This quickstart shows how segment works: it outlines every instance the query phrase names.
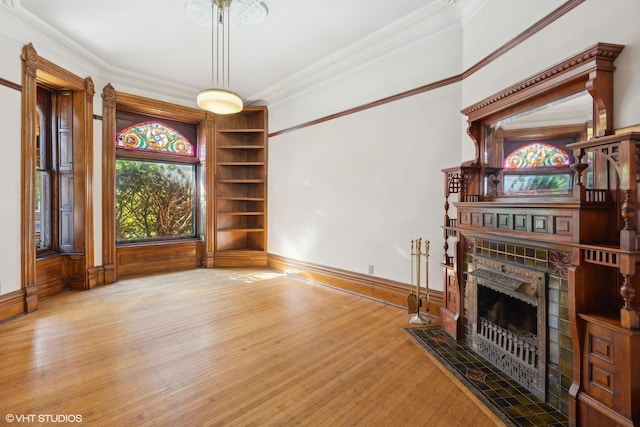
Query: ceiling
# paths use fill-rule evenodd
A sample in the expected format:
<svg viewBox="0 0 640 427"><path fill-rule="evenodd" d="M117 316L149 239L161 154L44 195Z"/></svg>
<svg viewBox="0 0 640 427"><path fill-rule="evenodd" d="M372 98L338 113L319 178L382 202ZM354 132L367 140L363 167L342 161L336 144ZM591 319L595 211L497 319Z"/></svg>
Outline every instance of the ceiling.
<svg viewBox="0 0 640 427"><path fill-rule="evenodd" d="M453 25L458 25L484 0L321 0L263 0L268 9L268 16L262 23L238 25L232 29L230 87L248 102L271 104L317 82L346 71L355 64L367 62ZM187 98L195 97L198 91L211 86L211 27L195 22L187 13L183 0L113 0L105 1L69 0L3 0L11 11L99 67L103 76L116 86L117 82L146 81L158 86L169 87Z"/></svg>

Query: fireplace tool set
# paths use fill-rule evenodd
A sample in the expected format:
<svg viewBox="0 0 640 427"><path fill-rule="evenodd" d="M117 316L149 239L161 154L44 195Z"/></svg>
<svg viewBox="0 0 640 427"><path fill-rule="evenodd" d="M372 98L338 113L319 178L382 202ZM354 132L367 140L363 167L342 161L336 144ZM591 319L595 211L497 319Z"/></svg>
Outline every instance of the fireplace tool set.
<svg viewBox="0 0 640 427"><path fill-rule="evenodd" d="M424 294L426 311L429 311L429 282L428 277L429 255L429 241L419 238L415 240L411 240L411 293L408 297L407 302L409 317L409 322L413 324L425 324L430 323L428 319L424 318L420 311L423 301L421 295L421 258L424 257L425 261L425 290ZM416 291L414 294L414 278L416 286Z"/></svg>

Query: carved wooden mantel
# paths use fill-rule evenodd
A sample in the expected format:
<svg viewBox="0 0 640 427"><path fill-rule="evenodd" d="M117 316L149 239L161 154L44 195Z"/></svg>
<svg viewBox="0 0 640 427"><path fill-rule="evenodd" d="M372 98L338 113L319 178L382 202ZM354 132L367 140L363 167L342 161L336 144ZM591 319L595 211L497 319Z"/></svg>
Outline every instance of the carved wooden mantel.
<svg viewBox="0 0 640 427"><path fill-rule="evenodd" d="M455 168L445 169L445 202L444 247L447 252L453 237L453 254L446 253L443 264L446 272L445 305L441 311L443 327L456 339L462 339L465 292L464 257L461 248L468 239L486 239L513 244L526 241L527 245L561 251L571 255L566 265L568 288L568 318L571 335L571 385L568 389L569 425L640 426L640 278L636 271L640 256L638 205L640 201L638 186L640 178L640 133L616 133L613 127L613 89L614 61L624 46L598 43L577 54L472 105L462 111L468 118L468 133L476 147L475 157ZM589 129L576 142L565 145L573 154L573 188L563 194L543 194L523 196L504 195L498 184L503 177L503 131L495 125L501 120L575 94L586 91L591 97L593 106ZM455 219L449 216L450 194L458 194Z"/></svg>

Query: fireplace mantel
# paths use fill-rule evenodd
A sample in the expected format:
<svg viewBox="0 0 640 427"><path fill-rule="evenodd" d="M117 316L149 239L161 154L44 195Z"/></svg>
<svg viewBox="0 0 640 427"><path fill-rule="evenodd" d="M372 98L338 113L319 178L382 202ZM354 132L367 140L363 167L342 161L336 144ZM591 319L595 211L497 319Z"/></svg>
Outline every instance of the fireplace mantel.
<svg viewBox="0 0 640 427"><path fill-rule="evenodd" d="M477 312L488 307L476 308L479 288L508 292L511 287L529 286L509 269L537 272L547 278L548 282L546 300L549 337L544 338L550 359L546 365L548 384L559 385L559 401L549 402L568 415L571 425L640 426L640 275L636 272L640 259L640 216L636 214L640 199L640 133L614 131L612 111L614 61L623 46L600 43L463 110L468 118L468 133L476 146L476 157L454 168L445 169L444 267L445 271L445 304L441 309L442 326L453 338L470 343L487 341L471 336L484 328ZM571 154L572 187L554 191L547 190L514 196L504 191L505 132L499 127L511 117L585 91L593 98L592 115L576 140L559 145ZM531 138L550 138L555 128L550 126L543 131L531 128ZM490 333L507 334L497 326L489 325ZM518 129L519 142L527 133L527 129ZM550 392L538 392L539 397L550 400ZM449 217L450 205L455 206L455 216ZM526 296L516 294L520 300L534 301ZM568 381L559 381L554 375L566 376Z"/></svg>

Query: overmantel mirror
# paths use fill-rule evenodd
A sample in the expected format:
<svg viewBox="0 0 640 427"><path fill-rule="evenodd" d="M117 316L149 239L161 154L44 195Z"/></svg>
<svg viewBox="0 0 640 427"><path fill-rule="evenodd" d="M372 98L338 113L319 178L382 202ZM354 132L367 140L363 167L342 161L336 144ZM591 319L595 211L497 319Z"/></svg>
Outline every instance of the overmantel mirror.
<svg viewBox="0 0 640 427"><path fill-rule="evenodd" d="M589 187L592 177L589 158L575 158L568 145L613 133L613 62L623 48L619 45L599 43L555 65L477 103L462 111L468 118L468 133L476 147L475 159L461 165L464 184L460 195L462 201L516 200L524 197L539 196L558 198L571 198L577 180Z"/></svg>

